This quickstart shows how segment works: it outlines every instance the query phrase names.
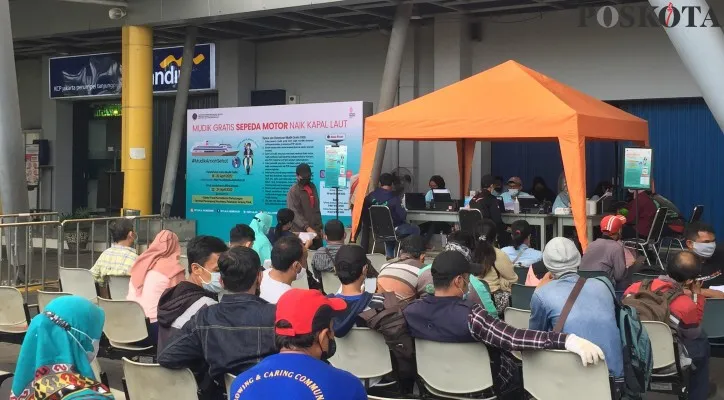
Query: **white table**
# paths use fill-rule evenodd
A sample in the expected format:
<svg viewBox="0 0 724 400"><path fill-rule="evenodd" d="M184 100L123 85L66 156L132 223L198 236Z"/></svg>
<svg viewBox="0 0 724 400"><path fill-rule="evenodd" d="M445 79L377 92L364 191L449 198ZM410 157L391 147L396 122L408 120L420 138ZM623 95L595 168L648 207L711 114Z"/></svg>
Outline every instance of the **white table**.
<svg viewBox="0 0 724 400"><path fill-rule="evenodd" d="M602 218L606 215L587 215L587 237L590 244L594 239L594 226L600 226ZM572 215L557 215L553 216L557 219L557 236L564 236L564 227L568 226L575 227Z"/></svg>
<svg viewBox="0 0 724 400"><path fill-rule="evenodd" d="M502 218L503 222L508 225L517 220L525 220L531 225L540 227L542 246L548 241L546 230L546 226L555 226L557 219L552 214L523 214L503 213ZM407 210L407 221L420 223L425 222L436 222L459 223L458 212L447 211L411 210Z"/></svg>
<svg viewBox="0 0 724 400"><path fill-rule="evenodd" d="M453 211L442 211L420 210L407 210L407 217L408 221L412 222L414 221L419 223L428 222L436 222L459 223L458 213Z"/></svg>

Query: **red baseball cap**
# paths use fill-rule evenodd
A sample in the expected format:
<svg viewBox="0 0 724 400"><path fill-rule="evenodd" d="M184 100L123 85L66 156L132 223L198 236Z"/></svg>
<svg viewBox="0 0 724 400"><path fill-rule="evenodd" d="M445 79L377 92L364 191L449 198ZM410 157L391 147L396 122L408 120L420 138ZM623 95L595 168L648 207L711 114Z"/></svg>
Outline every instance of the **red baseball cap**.
<svg viewBox="0 0 724 400"><path fill-rule="evenodd" d="M276 310L275 327L276 335L293 337L295 336L309 334L329 327L330 322L335 313L347 309L347 304L343 299L326 297L319 290L291 289L283 294L278 301ZM292 326L282 328L278 326L281 320Z"/></svg>
<svg viewBox="0 0 724 400"><path fill-rule="evenodd" d="M627 221L625 217L621 215L608 215L603 217L601 221L601 229L602 233L615 234L619 232Z"/></svg>

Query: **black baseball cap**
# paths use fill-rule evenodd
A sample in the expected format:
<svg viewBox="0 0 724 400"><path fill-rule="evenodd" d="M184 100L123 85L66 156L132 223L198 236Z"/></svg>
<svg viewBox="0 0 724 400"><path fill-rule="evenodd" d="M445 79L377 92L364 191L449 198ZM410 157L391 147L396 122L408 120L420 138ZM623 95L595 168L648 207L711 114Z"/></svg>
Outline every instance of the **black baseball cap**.
<svg viewBox="0 0 724 400"><path fill-rule="evenodd" d="M480 264L469 262L463 254L454 250L447 250L439 254L434 260L432 264L431 271L434 280L435 277L444 278L450 278L467 273L478 275L482 273L482 265Z"/></svg>
<svg viewBox="0 0 724 400"><path fill-rule="evenodd" d="M482 188L487 188L495 184L496 184L496 179L494 176L490 175L484 175L481 180L481 184Z"/></svg>
<svg viewBox="0 0 724 400"><path fill-rule="evenodd" d="M339 269L354 268L362 269L365 265L370 266L371 262L367 257L365 250L361 246L355 245L343 245L338 250L335 256L334 261L335 266Z"/></svg>
<svg viewBox="0 0 724 400"><path fill-rule="evenodd" d="M296 172L296 174L301 177L303 178L307 178L311 177L311 168L308 164L304 163L297 165Z"/></svg>

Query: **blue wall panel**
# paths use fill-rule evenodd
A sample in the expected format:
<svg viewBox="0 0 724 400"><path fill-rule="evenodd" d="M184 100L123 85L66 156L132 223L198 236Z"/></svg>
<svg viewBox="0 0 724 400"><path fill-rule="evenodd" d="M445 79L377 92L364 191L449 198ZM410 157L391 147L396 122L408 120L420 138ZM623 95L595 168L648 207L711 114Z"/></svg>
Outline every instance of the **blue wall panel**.
<svg viewBox="0 0 724 400"><path fill-rule="evenodd" d="M523 181L525 190L529 189L535 176L543 177L551 189L557 193L557 184L558 178L563 169L558 141L548 141L546 142L492 142L492 168L493 174L503 176L505 180L512 176L519 176ZM599 181L603 180L609 180L616 174L615 148L616 144L612 142L591 142L586 144L587 174L587 191L590 195Z"/></svg>
<svg viewBox="0 0 724 400"><path fill-rule="evenodd" d="M645 119L649 122L650 141L654 156L653 177L657 191L675 203L688 220L695 205L702 203L705 207L703 221L713 224L719 233L724 235L724 209L720 203L724 197L724 165L722 153L724 152L724 137L713 116L702 99L643 100L617 103L618 106L626 111Z"/></svg>
<svg viewBox="0 0 724 400"><path fill-rule="evenodd" d="M648 121L651 145L654 151L654 162L653 175L657 192L673 201L688 220L695 205L702 203L705 207L703 220L714 225L717 231L724 235L724 208L716 202L724 200L724 137L713 116L701 98L659 100L642 100L611 102L617 106ZM556 189L557 178L562 170L562 162L557 142L492 143L492 170L494 175L501 175L506 179L511 176L520 176L524 182L524 186L527 190L535 176L542 176L551 188ZM598 182L615 175L622 161L616 159L624 145L610 142L589 142L587 146L587 191L590 195Z"/></svg>

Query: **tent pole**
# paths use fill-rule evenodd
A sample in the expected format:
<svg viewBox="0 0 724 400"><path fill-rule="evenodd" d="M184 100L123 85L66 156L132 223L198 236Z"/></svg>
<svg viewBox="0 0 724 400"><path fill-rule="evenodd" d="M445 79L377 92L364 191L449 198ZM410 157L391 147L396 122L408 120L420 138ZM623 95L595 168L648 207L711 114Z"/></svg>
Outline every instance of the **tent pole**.
<svg viewBox="0 0 724 400"><path fill-rule="evenodd" d="M681 13L679 22L674 26L663 28L677 52L684 65L695 81L720 128L724 131L724 81L720 72L724 69L724 35L714 14L714 10L707 4L706 0L692 0L686 2L686 10L682 11L680 6L676 11ZM650 5L655 7L657 16L663 11L662 15L666 15L669 4L671 4L669 0L649 0ZM688 21L693 10L694 25Z"/></svg>
<svg viewBox="0 0 724 400"><path fill-rule="evenodd" d="M380 99L378 105L378 112L382 112L392 108L397 94L399 83L399 78L406 39L413 6L412 2L401 2L397 7L391 32L382 80L381 86ZM379 139L376 150L369 186L370 191L374 190L379 180L384 159L387 141L386 139Z"/></svg>

